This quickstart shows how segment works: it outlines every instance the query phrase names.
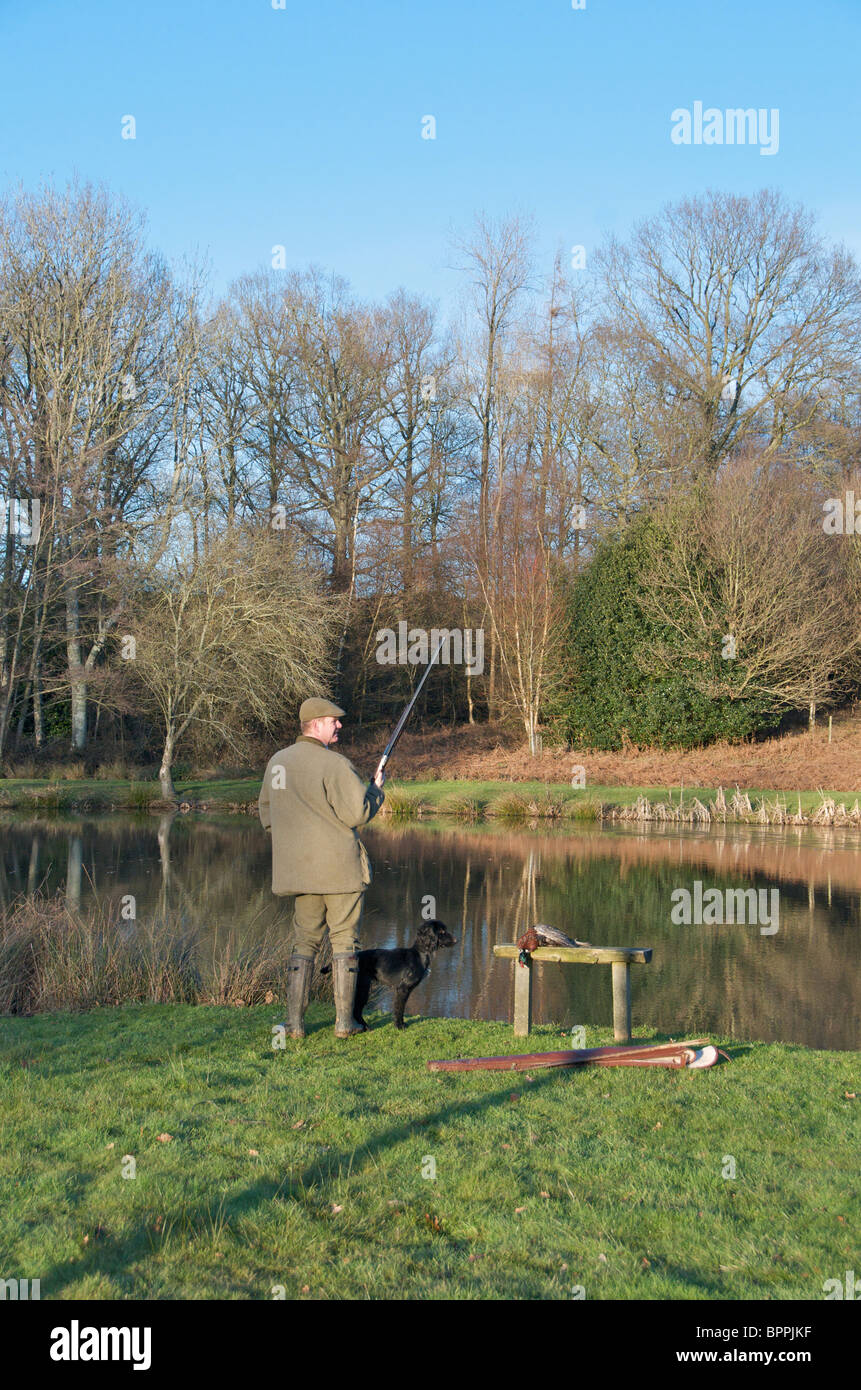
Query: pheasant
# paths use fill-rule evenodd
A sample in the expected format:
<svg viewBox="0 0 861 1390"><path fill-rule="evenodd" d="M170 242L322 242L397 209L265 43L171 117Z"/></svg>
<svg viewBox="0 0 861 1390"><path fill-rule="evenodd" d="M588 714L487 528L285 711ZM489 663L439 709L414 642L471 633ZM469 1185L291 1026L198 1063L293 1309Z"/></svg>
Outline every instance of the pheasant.
<svg viewBox="0 0 861 1390"><path fill-rule="evenodd" d="M544 924L535 924L526 931L516 943L520 953L519 958L520 964L526 964L529 953L540 947L546 946L589 947L592 943L570 938L560 931Z"/></svg>

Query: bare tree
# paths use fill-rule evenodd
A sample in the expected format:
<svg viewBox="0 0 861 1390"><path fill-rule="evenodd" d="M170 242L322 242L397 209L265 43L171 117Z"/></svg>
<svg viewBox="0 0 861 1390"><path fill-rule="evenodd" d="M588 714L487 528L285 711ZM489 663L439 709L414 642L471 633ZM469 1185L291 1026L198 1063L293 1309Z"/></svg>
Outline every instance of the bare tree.
<svg viewBox="0 0 861 1390"><path fill-rule="evenodd" d="M520 480L507 486L499 534L505 537L503 546L505 582L491 586L482 573L481 564L476 560L475 567L498 650L503 678L500 695L501 708L514 710L524 729L532 756L540 751L539 727L542 709L563 678L564 610L558 582L557 565L541 526L540 504L528 484Z"/></svg>
<svg viewBox="0 0 861 1390"><path fill-rule="evenodd" d="M718 479L676 499L655 517L639 601L643 609L668 636L658 638L636 658L649 673L669 674L684 669L695 688L711 699L756 699L776 710L810 707L812 721L817 704L837 696L849 664L861 644L857 601L844 577L848 540L823 533L822 509L814 487L787 467L765 469L757 455L726 467Z"/></svg>
<svg viewBox="0 0 861 1390"><path fill-rule="evenodd" d="M478 435L478 513L480 533L485 547L490 525L490 496L492 483L494 426L497 408L497 379L508 339L516 326L521 297L529 286L531 277L530 228L519 219L513 218L496 223L481 215L476 220L473 237L455 242L469 286L468 306L472 314L472 326L464 331L461 346L462 395L475 418Z"/></svg>
<svg viewBox="0 0 861 1390"><path fill-rule="evenodd" d="M822 389L846 368L858 336L861 284L853 259L843 249L826 249L814 233L811 215L787 205L779 193L763 191L752 197L713 193L681 202L641 225L628 245L611 240L598 258L615 330L628 338L637 357L649 364L656 401L660 401L665 450L696 473L713 474L721 460L747 443L772 456L785 448L794 432L820 416Z"/></svg>
<svg viewBox="0 0 861 1390"><path fill-rule="evenodd" d="M557 256L545 291L522 339L520 378L517 389L521 402L521 464L525 474L535 478L538 522L543 538L556 556L579 558L584 527L583 514L587 505L597 501L590 465L595 405L590 392L594 351L587 294L564 275L561 258Z"/></svg>
<svg viewBox="0 0 861 1390"><path fill-rule="evenodd" d="M388 465L385 475L386 493L392 498L395 523L400 529L400 566L404 593L412 591L416 552L421 540L421 516L424 484L430 472L433 419L437 409L436 400L442 395L447 364L434 355L435 316L431 308L418 299L408 297L402 291L390 298L387 307L389 322L388 335L391 345L389 377L386 386L386 408L375 433L374 446Z"/></svg>
<svg viewBox="0 0 861 1390"><path fill-rule="evenodd" d="M369 447L370 436L385 410L390 347L384 314L354 304L343 281L313 271L291 277L284 301L295 381L287 427L288 473L302 503L292 508L295 517L301 510L328 518L331 530L328 536L318 526L315 538L331 557L332 586L338 593L350 590L353 580L355 539L360 511L371 490L390 465Z"/></svg>
<svg viewBox="0 0 861 1390"><path fill-rule="evenodd" d="M478 552L482 583L492 588L490 558L492 518L492 492L494 477L500 488L505 465L498 446L504 422L500 417L501 404L500 377L509 341L517 326L520 304L531 278L530 228L517 217L495 223L484 216L477 217L472 236L455 242L469 289L466 303L472 318L464 327L460 343L460 396L473 418L476 432ZM489 714L494 718L498 652L495 632L492 628L488 692Z"/></svg>
<svg viewBox="0 0 861 1390"><path fill-rule="evenodd" d="M87 739L87 684L128 599L128 556L138 530L152 531L153 519L146 511L147 493L171 419L170 316L173 288L162 262L143 248L143 218L103 191L73 184L63 194L49 187L34 195L21 194L0 208L0 261L3 267L0 306L5 365L1 392L4 421L14 434L15 472L41 501L41 528L45 539L33 557L31 613L35 624L31 662L31 686L38 690L44 614L55 596L63 605L66 660L65 684L71 695L72 747L82 749Z"/></svg>
<svg viewBox="0 0 861 1390"><path fill-rule="evenodd" d="M164 741L159 776L163 798L173 799L172 767L178 745L193 725L204 723L228 746L237 747L239 734L251 720L270 731L278 727L300 696L324 693L326 680L331 673L331 649L340 613L338 600L321 595L319 579L299 563L282 537L270 531L235 527L211 544L207 551L175 563L160 586L140 603L136 621L134 673L144 692L145 703L159 718Z"/></svg>
<svg viewBox="0 0 861 1390"><path fill-rule="evenodd" d="M232 295L239 317L239 333L243 348L243 371L247 389L249 414L243 443L253 459L255 477L270 517L287 479L289 428L293 394L296 389L299 364L292 353L283 274L279 271L271 270L243 277L233 286Z"/></svg>

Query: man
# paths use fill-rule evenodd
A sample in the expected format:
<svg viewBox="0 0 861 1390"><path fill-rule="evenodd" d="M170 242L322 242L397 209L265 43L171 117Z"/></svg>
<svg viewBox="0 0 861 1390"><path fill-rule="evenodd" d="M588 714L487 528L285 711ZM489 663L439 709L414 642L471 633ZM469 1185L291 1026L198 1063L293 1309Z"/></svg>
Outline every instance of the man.
<svg viewBox="0 0 861 1390"><path fill-rule="evenodd" d="M294 918L295 932L288 984L288 1034L294 1038L305 1037L304 1019L315 958L328 928L332 949L337 1038L347 1038L363 1029L353 1019L363 894L371 879L370 862L356 830L370 821L383 804L384 771L368 786L347 759L333 750L345 711L326 699L306 699L299 711L301 734L293 745L276 753L267 765L258 802L260 821L272 833L273 894L295 894Z"/></svg>

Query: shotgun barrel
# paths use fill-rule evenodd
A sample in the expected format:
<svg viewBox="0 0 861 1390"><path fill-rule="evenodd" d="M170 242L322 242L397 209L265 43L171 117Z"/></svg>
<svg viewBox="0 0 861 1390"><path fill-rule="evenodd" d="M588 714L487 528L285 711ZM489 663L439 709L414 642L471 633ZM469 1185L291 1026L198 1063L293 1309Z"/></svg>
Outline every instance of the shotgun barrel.
<svg viewBox="0 0 861 1390"><path fill-rule="evenodd" d="M375 776L378 776L383 771L404 728L432 667L435 663L445 643L448 639L444 637L440 641L436 650L429 662L411 698L401 715L385 748L377 768Z"/></svg>

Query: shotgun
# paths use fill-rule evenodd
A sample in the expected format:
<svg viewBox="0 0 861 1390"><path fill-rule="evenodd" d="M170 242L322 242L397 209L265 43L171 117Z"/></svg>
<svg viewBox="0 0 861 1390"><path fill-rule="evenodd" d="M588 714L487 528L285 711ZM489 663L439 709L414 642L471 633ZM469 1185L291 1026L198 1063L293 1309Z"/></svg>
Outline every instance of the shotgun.
<svg viewBox="0 0 861 1390"><path fill-rule="evenodd" d="M448 638L443 637L428 664L415 691L401 715L389 740L384 750L374 776L374 781L382 773L399 738L429 674Z"/></svg>

